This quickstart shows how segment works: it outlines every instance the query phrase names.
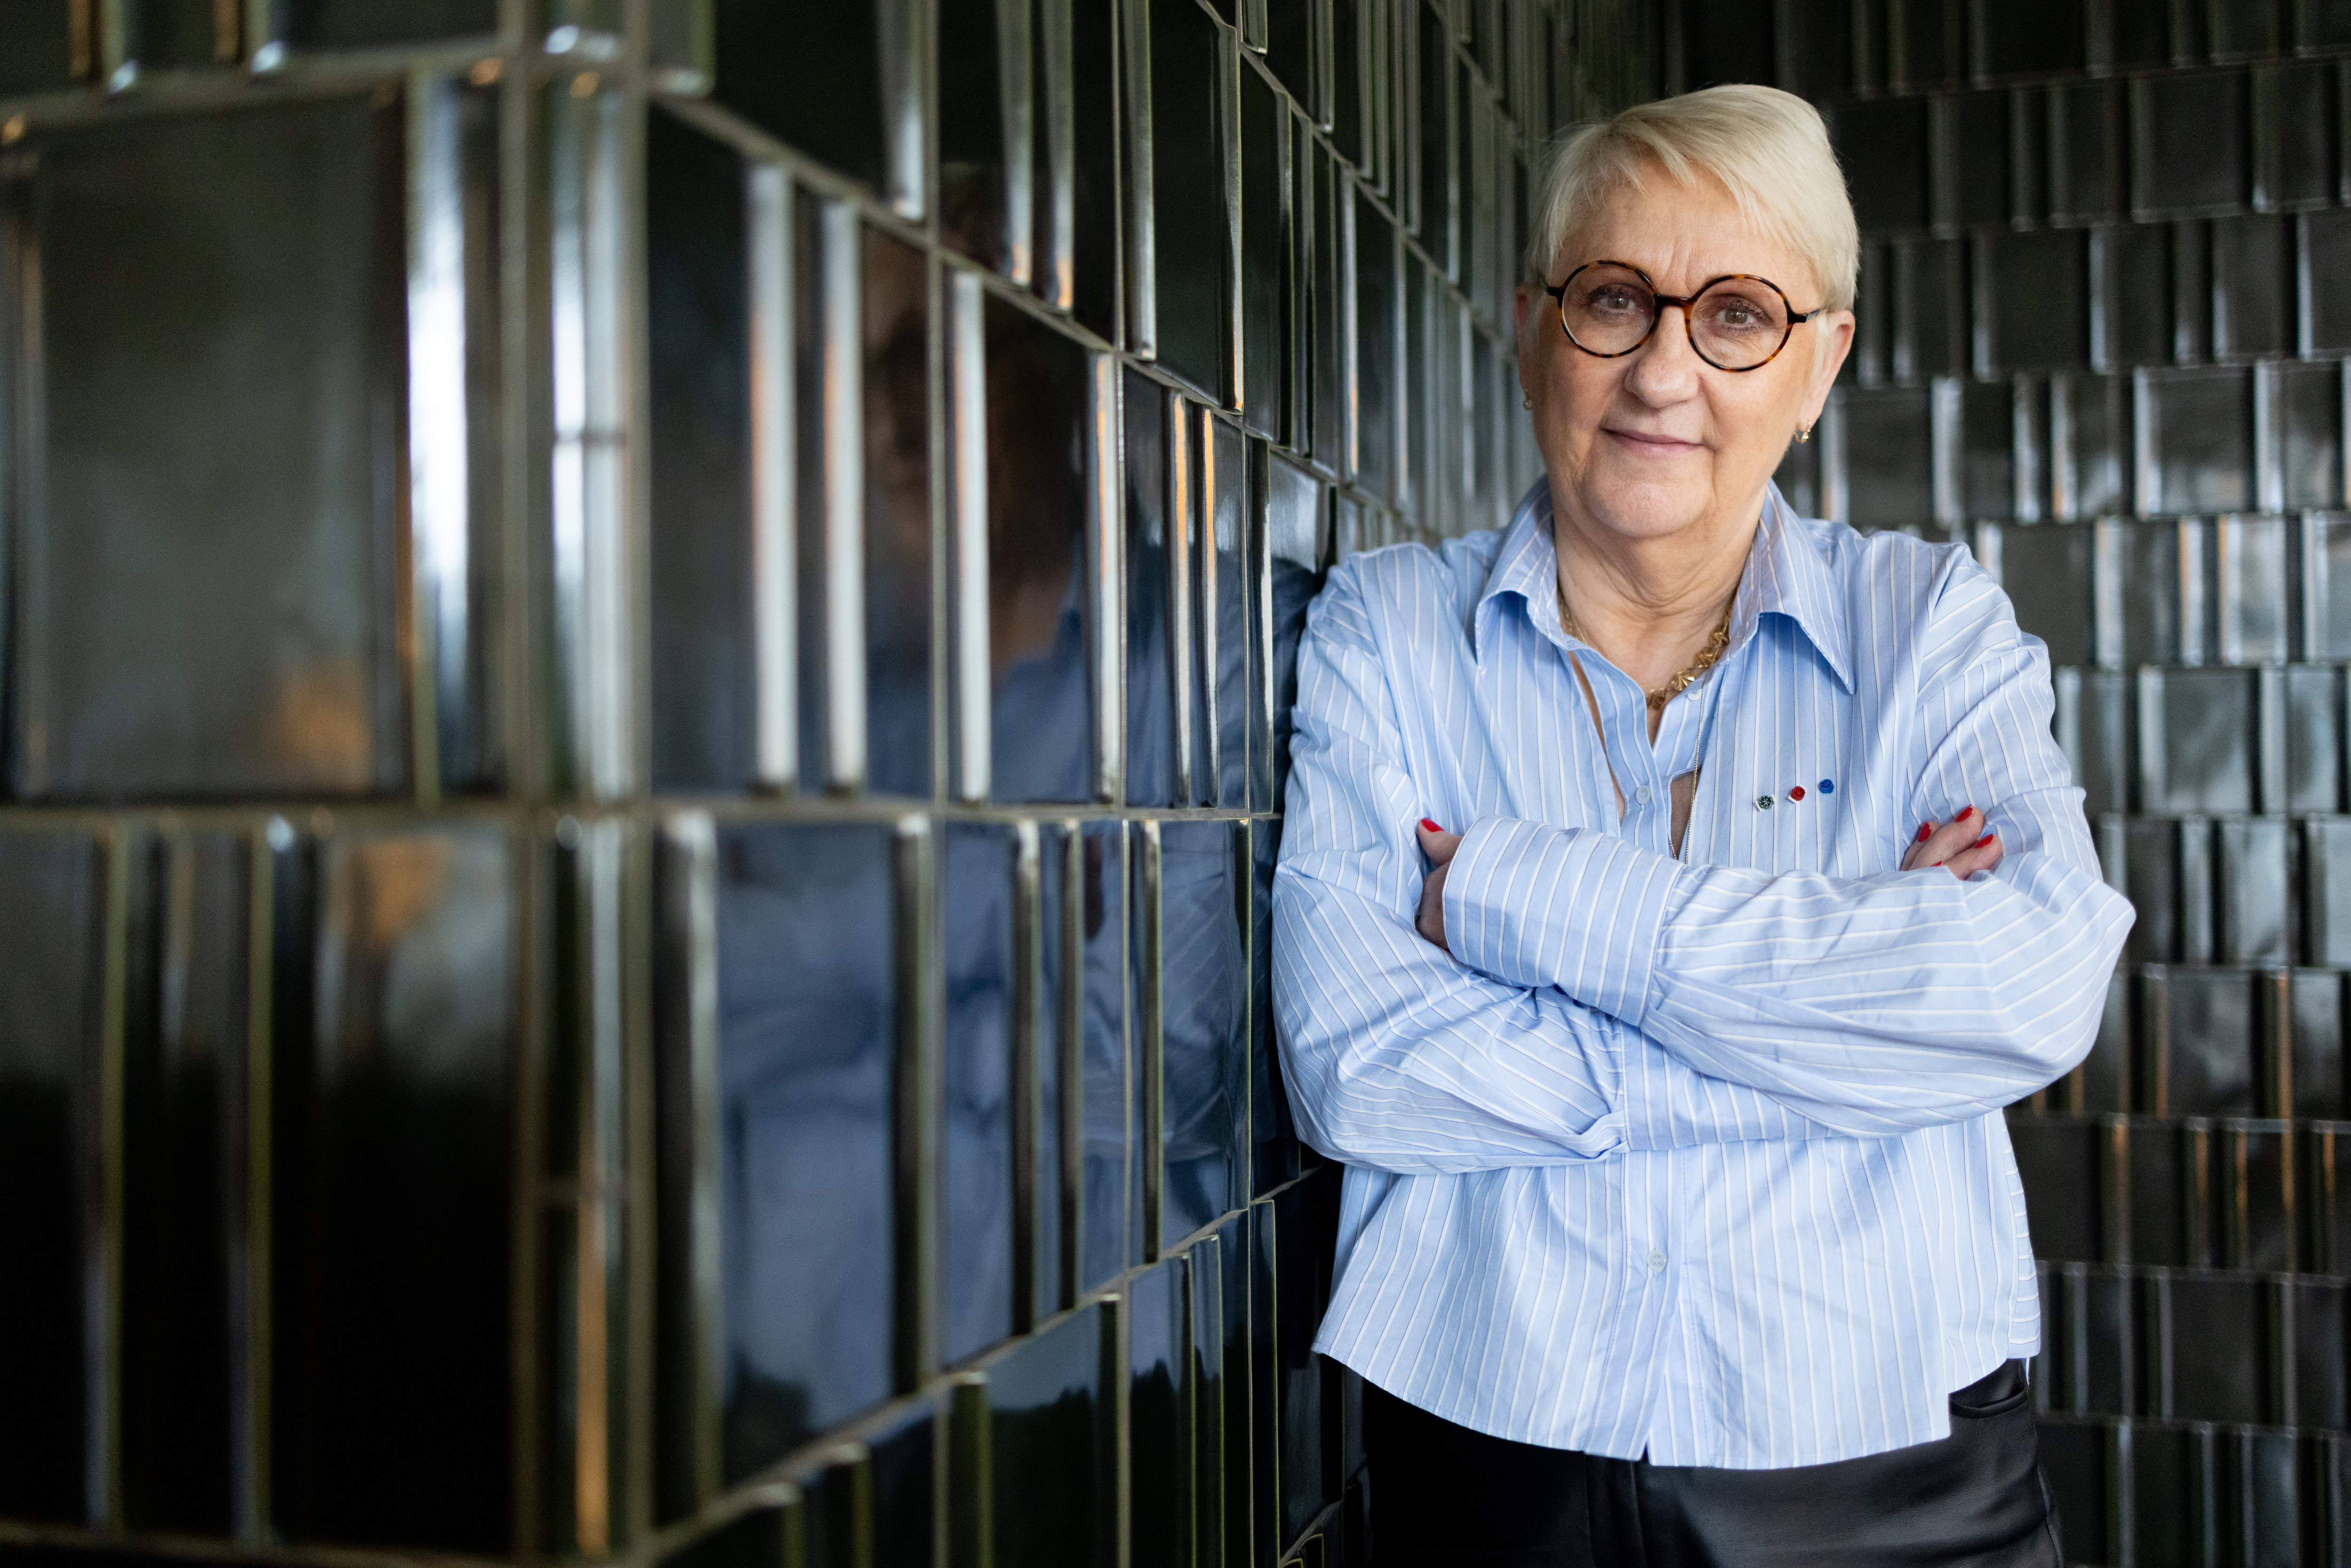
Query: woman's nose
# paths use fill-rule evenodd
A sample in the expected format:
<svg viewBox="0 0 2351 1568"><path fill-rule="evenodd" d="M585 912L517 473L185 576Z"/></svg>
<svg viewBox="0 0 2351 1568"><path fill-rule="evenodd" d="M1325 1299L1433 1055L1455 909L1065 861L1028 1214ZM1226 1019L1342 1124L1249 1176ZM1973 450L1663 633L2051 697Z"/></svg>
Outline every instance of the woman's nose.
<svg viewBox="0 0 2351 1568"><path fill-rule="evenodd" d="M1701 361L1696 353L1687 325L1687 306L1660 302L1658 319L1647 342L1631 358L1625 383L1641 400L1654 403L1677 401L1688 395L1696 383ZM1678 312L1679 319L1668 314Z"/></svg>

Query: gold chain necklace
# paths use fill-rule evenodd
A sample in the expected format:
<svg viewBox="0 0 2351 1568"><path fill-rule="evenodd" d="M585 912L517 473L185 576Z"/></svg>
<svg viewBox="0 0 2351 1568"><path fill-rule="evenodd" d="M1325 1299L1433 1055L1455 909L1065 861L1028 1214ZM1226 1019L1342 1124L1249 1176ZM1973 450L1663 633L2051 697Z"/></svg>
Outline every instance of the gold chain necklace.
<svg viewBox="0 0 2351 1568"><path fill-rule="evenodd" d="M1694 661L1646 695L1648 709L1660 713L1671 701L1705 674L1728 650L1732 605L1727 602L1721 620ZM1563 584L1555 584L1562 628L1571 635L1590 644L1591 641L1575 620L1565 598Z"/></svg>

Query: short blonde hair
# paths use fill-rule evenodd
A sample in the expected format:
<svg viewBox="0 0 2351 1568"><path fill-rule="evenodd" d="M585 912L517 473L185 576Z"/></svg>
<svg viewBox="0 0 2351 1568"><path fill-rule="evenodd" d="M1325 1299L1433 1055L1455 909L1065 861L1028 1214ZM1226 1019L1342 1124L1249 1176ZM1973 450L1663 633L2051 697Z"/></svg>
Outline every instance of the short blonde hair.
<svg viewBox="0 0 2351 1568"><path fill-rule="evenodd" d="M1572 130L1553 146L1536 196L1526 261L1530 278L1545 282L1570 233L1619 187L1641 188L1645 172L1655 169L1686 187L1709 175L1727 188L1750 225L1810 263L1824 299L1794 298L1795 308L1852 308L1858 268L1857 227L1845 182L1820 115L1810 103L1787 92L1757 84L1723 85L1628 108L1606 120Z"/></svg>

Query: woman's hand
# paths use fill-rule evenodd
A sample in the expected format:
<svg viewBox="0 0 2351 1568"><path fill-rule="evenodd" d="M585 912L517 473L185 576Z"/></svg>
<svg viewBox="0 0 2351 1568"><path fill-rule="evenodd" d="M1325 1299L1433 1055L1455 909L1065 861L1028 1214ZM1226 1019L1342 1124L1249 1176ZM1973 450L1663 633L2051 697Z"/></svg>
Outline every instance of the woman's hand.
<svg viewBox="0 0 2351 1568"><path fill-rule="evenodd" d="M1988 831L1984 818L1971 804L1947 823L1922 823L1900 865L1906 871L1941 866L1963 881L1976 873L1993 870L2002 860L2003 848L1996 833Z"/></svg>
<svg viewBox="0 0 2351 1568"><path fill-rule="evenodd" d="M1461 841L1461 835L1446 831L1426 817L1418 823L1418 842L1431 867L1425 880L1420 898L1416 924L1419 934L1426 940L1450 955L1444 930L1443 891L1447 870Z"/></svg>

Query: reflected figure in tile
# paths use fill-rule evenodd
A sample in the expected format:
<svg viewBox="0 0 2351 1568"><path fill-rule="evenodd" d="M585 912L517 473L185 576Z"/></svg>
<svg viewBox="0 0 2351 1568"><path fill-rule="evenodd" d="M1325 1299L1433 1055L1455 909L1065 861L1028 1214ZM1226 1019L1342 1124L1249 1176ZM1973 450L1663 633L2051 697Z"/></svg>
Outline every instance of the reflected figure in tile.
<svg viewBox="0 0 2351 1568"><path fill-rule="evenodd" d="M1086 653L1085 571L1088 460L1087 368L1084 352L1067 338L1015 307L991 298L986 314L988 496L988 621L992 706L992 796L1000 802L1082 801L1091 796L1093 726Z"/></svg>
<svg viewBox="0 0 2351 1568"><path fill-rule="evenodd" d="M1169 822L1163 824L1160 892L1162 916L1163 1242L1170 1247L1245 1200L1238 1184L1246 1126L1246 970L1234 822Z"/></svg>
<svg viewBox="0 0 2351 1568"><path fill-rule="evenodd" d="M869 787L876 791L923 798L932 796L932 548L928 347L928 267L921 251L893 238L869 230L864 246L865 622L868 697Z"/></svg>
<svg viewBox="0 0 2351 1568"><path fill-rule="evenodd" d="M776 1458L815 1431L883 1398L890 1390L893 1312L893 1111L897 1049L891 829L884 825L768 825L731 827L721 833L718 900L722 1243L726 1341L725 1470L731 1479Z"/></svg>
<svg viewBox="0 0 2351 1568"><path fill-rule="evenodd" d="M1544 173L1517 303L1520 383L1546 468L1505 531L1352 555L1332 570L1301 643L1288 811L1274 894L1274 1005L1301 1135L1345 1167L1332 1301L1314 1343L1365 1378L1364 1428L1383 1561L1437 1563L2058 1565L2024 1365L2041 1334L2028 1224L2001 1108L2068 1073L2091 1051L2132 911L2101 873L2052 719L2048 653L1966 549L1796 517L1771 476L1819 416L1852 340L1858 239L1845 185L1816 110L1776 89L1732 85L1631 108L1566 140Z"/></svg>

